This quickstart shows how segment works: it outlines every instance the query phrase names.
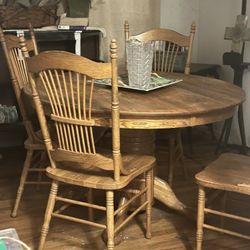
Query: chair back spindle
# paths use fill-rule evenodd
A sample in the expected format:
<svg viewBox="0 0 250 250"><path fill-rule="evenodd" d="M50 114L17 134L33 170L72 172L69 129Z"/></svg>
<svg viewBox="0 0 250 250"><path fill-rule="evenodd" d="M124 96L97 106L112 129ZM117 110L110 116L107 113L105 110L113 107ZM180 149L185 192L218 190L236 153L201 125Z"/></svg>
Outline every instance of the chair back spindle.
<svg viewBox="0 0 250 250"><path fill-rule="evenodd" d="M33 98L38 115L46 147L55 168L58 162L62 162L68 160L82 163L91 161L91 167L114 172L114 180L119 182L120 174L128 173L122 168L120 148L119 105L117 77L117 48L116 41L112 39L111 46L111 63L98 63L68 52L58 51L53 51L43 52L38 55L31 58L27 58L27 63L30 74L30 79ZM112 79L112 109L111 113L112 117L112 131L113 157L108 157L97 152L93 131L93 126L95 126L95 121L92 117L93 102L95 85L95 79L106 79L108 78ZM44 110L39 95L45 95L50 105L51 111L51 119L55 123L58 145L52 145L51 137L48 128ZM38 93L35 80L35 75L39 76L39 80L43 87L42 93ZM25 54L25 46L21 49Z"/></svg>
<svg viewBox="0 0 250 250"><path fill-rule="evenodd" d="M185 56L186 52L186 58L184 68L184 73L189 75L190 71L190 66L192 54L192 50L195 31L196 27L194 22L192 23L190 33L188 36L179 33L173 30L167 29L153 29L145 32L138 35L132 36L129 35L129 25L126 20L124 26L125 37L125 41L128 41L130 39L135 39L144 42L149 42L153 43L153 59L152 72L173 72L177 63L177 57L181 58L181 56Z"/></svg>
<svg viewBox="0 0 250 250"><path fill-rule="evenodd" d="M110 50L111 54L112 74L112 136L113 154L114 166L115 174L114 176L115 180L119 180L120 174L120 168L122 164L121 160L120 143L120 126L119 128L120 119L118 91L117 67L117 46L115 40L111 40Z"/></svg>

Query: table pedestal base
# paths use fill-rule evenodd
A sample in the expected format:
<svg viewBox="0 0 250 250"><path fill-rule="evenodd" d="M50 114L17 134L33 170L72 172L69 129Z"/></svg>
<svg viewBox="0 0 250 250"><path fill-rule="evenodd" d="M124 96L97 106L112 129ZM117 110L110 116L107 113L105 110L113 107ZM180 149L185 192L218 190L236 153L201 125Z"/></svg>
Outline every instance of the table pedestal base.
<svg viewBox="0 0 250 250"><path fill-rule="evenodd" d="M126 129L121 131L121 140L122 144L121 147L123 152L135 153L140 154L150 154L150 155L154 154L155 148L155 130L138 130ZM182 203L175 195L172 189L168 184L168 183L158 177L154 177L154 198L160 201L168 207L190 218L195 218L193 211Z"/></svg>
<svg viewBox="0 0 250 250"><path fill-rule="evenodd" d="M195 220L196 216L195 212L184 204L178 200L178 199L171 188L168 184L168 183L161 179L157 177L155 177L154 180L154 198L158 200L171 209L172 209L183 215L184 215L193 220Z"/></svg>

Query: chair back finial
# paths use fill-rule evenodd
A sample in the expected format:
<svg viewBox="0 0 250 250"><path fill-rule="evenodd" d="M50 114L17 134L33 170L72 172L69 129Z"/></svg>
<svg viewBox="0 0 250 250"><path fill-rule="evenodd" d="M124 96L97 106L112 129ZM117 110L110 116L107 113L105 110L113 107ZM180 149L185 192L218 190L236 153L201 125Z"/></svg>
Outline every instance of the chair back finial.
<svg viewBox="0 0 250 250"><path fill-rule="evenodd" d="M22 33L19 37L19 42L20 48L24 57L27 58L29 57L29 52L27 48L26 41L23 34Z"/></svg>
<svg viewBox="0 0 250 250"><path fill-rule="evenodd" d="M194 34L195 34L196 30L196 24L194 20L191 25L191 33Z"/></svg>
<svg viewBox="0 0 250 250"><path fill-rule="evenodd" d="M33 44L34 49L34 53L36 56L39 52L38 51L37 43L35 35L34 29L31 23L29 23L29 27L31 39Z"/></svg>
<svg viewBox="0 0 250 250"><path fill-rule="evenodd" d="M125 36L125 40L126 42L129 38L129 24L127 20L126 20L124 24L124 30Z"/></svg>
<svg viewBox="0 0 250 250"><path fill-rule="evenodd" d="M129 39L129 24L127 20L126 20L124 24L124 29L125 43L125 51L124 55L125 63L125 70L127 70L127 54L126 47L126 43Z"/></svg>
<svg viewBox="0 0 250 250"><path fill-rule="evenodd" d="M194 21L193 21L191 25L191 27L189 39L189 44L188 53L187 57L186 64L184 72L186 74L190 74L190 70L191 62L193 47L193 43L196 30L196 25Z"/></svg>
<svg viewBox="0 0 250 250"><path fill-rule="evenodd" d="M4 36L2 27L0 25L0 41L3 42L4 42Z"/></svg>

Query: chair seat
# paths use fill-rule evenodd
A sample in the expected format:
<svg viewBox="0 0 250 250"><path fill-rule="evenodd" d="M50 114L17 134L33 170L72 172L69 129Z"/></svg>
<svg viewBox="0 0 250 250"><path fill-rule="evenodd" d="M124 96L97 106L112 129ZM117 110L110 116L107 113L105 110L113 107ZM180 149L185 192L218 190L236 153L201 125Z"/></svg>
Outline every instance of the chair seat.
<svg viewBox="0 0 250 250"><path fill-rule="evenodd" d="M202 171L195 176L198 183L199 184L206 187L218 189L235 192L241 193L245 194L250 195L250 157L244 155L229 153L225 153L227 154L222 154L219 158L210 164Z"/></svg>
<svg viewBox="0 0 250 250"><path fill-rule="evenodd" d="M101 189L108 190L113 190L120 189L126 186L133 179L139 175L151 169L156 163L155 157L146 155L123 155L122 159L124 167L128 169L135 169L132 173L126 176L121 176L119 181L114 181L113 175L113 171L105 171L97 169L98 168L93 169L89 168L87 169L79 166L78 164L74 166L72 164L67 166L63 165L62 168L56 168L48 167L46 170L49 177L56 180L70 184L91 188Z"/></svg>

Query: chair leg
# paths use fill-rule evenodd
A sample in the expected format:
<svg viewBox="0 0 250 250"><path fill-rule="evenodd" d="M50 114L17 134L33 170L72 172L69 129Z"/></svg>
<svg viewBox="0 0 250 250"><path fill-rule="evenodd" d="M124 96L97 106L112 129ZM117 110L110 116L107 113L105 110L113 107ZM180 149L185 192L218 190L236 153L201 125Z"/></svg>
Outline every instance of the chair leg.
<svg viewBox="0 0 250 250"><path fill-rule="evenodd" d="M193 153L193 139L192 141L193 138L192 127L187 127L187 135L189 146L191 156Z"/></svg>
<svg viewBox="0 0 250 250"><path fill-rule="evenodd" d="M14 207L11 214L12 217L16 217L17 216L17 212L20 202L24 190L24 186L28 175L28 173L31 163L34 151L32 150L28 150L26 156L26 157L23 168L20 180L20 184L19 185L15 202Z"/></svg>
<svg viewBox="0 0 250 250"><path fill-rule="evenodd" d="M106 207L107 227L107 239L108 237L107 244L107 249L109 250L113 250L114 248L114 192L112 191L107 191L106 194Z"/></svg>
<svg viewBox="0 0 250 250"><path fill-rule="evenodd" d="M203 231L204 217L205 199L205 191L204 187L203 187L199 185L198 201L198 205L197 222L197 226L196 243L196 250L202 250Z"/></svg>
<svg viewBox="0 0 250 250"><path fill-rule="evenodd" d="M41 231L41 235L39 245L38 250L40 250L44 249L44 246L47 234L48 234L49 227L51 219L52 216L51 216L54 209L55 204L55 200L58 190L58 183L57 181L53 181L52 183L49 197L46 210L45 215L43 226Z"/></svg>
<svg viewBox="0 0 250 250"><path fill-rule="evenodd" d="M226 211L227 194L225 191L222 198L222 209L221 209L223 213ZM220 221L221 228L224 229L225 223L225 217L223 216L221 216Z"/></svg>
<svg viewBox="0 0 250 250"><path fill-rule="evenodd" d="M88 190L87 197L88 203L94 204L93 203L93 189L89 188ZM89 207L88 210L88 218L90 221L94 221L94 219L93 208Z"/></svg>
<svg viewBox="0 0 250 250"><path fill-rule="evenodd" d="M146 173L146 183L147 191L146 196L148 203L146 209L146 238L149 239L151 238L151 227L152 209L152 193L153 185L152 180L153 170L151 170Z"/></svg>
<svg viewBox="0 0 250 250"><path fill-rule="evenodd" d="M179 156L179 161L180 159L181 166L183 170L183 174L185 179L188 179L189 175L188 170L185 164L184 163L184 154L182 141L181 134L181 130L180 130L177 136L177 144Z"/></svg>
<svg viewBox="0 0 250 250"><path fill-rule="evenodd" d="M168 162L169 166L168 177L168 183L171 188L173 182L174 166L175 165L174 162L174 158L175 152L174 154L175 149L175 145L174 140L175 140L174 138L170 138L169 141L169 157Z"/></svg>
<svg viewBox="0 0 250 250"><path fill-rule="evenodd" d="M40 152L41 156L40 154L39 169L42 166L46 166L45 161L46 163L47 153L48 152L42 151ZM45 169L44 167L44 172L38 172L37 181L38 183L36 187L38 191L39 190L41 185L39 184L42 180L43 176L44 175L46 170Z"/></svg>

